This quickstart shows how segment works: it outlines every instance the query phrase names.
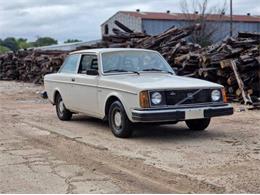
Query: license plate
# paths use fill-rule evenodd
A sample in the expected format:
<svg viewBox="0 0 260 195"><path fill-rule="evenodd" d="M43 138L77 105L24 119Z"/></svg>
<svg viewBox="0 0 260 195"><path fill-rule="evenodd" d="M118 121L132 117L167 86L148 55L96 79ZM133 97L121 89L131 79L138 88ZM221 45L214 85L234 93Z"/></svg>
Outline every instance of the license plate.
<svg viewBox="0 0 260 195"><path fill-rule="evenodd" d="M204 118L204 110L197 109L195 110L189 110L185 111L185 119L195 119Z"/></svg>

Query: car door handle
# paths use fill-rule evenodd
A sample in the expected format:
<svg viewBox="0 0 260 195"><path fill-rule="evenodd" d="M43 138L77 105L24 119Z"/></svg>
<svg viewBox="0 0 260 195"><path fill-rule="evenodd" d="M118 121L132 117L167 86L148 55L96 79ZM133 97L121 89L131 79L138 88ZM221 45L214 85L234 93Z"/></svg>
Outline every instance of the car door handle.
<svg viewBox="0 0 260 195"><path fill-rule="evenodd" d="M75 78L71 78L71 81L74 82L75 82Z"/></svg>

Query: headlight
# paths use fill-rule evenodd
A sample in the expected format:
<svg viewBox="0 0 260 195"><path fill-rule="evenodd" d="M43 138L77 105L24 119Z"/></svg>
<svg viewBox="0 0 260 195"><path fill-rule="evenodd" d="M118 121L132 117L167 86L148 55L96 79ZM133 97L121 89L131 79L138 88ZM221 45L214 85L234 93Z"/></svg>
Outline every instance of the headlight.
<svg viewBox="0 0 260 195"><path fill-rule="evenodd" d="M151 100L154 105L160 104L162 101L162 95L158 92L153 92L151 96Z"/></svg>
<svg viewBox="0 0 260 195"><path fill-rule="evenodd" d="M211 97L212 101L219 101L221 97L221 94L219 90L213 90L211 93Z"/></svg>

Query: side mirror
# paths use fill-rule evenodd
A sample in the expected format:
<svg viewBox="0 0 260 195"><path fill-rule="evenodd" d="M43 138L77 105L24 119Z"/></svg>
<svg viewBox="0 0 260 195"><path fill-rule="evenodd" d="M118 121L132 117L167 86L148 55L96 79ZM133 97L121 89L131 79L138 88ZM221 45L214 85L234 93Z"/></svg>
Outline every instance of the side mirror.
<svg viewBox="0 0 260 195"><path fill-rule="evenodd" d="M87 70L86 74L89 75L95 76L99 75L98 70L94 69L89 69L91 70Z"/></svg>

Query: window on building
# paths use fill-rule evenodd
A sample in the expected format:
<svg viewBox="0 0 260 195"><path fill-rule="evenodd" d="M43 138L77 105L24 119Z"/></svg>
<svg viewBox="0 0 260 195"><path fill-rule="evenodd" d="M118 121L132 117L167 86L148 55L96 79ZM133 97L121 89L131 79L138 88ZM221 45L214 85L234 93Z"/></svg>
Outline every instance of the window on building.
<svg viewBox="0 0 260 195"><path fill-rule="evenodd" d="M107 23L104 28L106 29L104 31L106 32L104 32L106 35L109 34L109 28Z"/></svg>

